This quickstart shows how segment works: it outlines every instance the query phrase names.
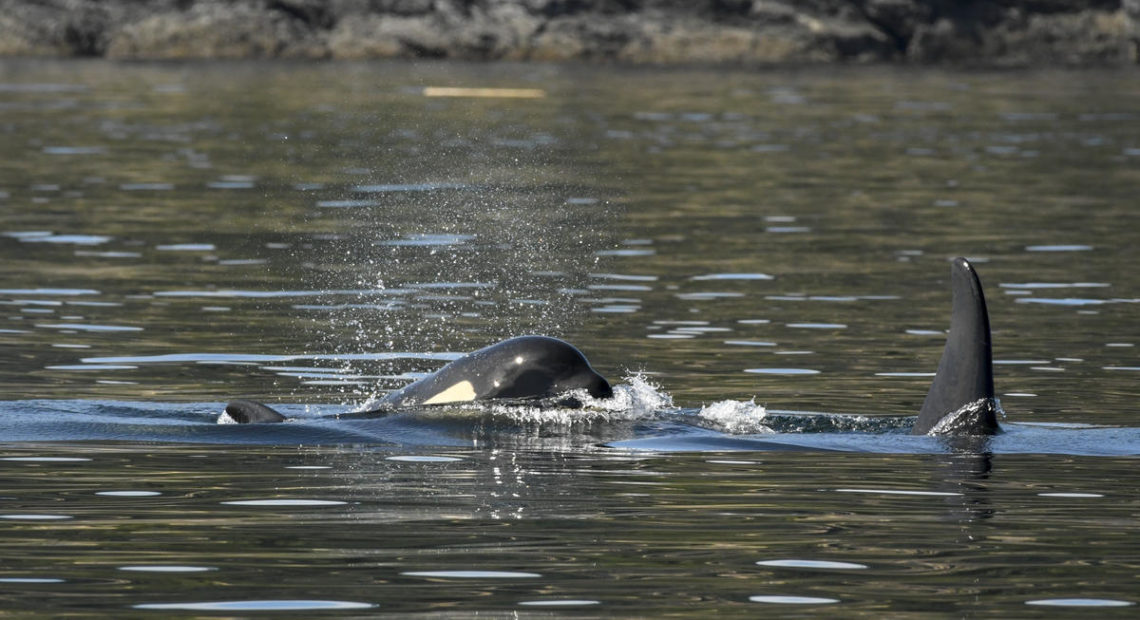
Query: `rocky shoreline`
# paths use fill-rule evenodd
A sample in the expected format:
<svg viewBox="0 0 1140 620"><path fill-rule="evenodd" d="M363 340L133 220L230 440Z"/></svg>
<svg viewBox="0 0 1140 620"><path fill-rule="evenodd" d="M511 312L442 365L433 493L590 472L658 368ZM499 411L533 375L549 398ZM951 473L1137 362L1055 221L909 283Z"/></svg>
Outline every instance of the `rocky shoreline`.
<svg viewBox="0 0 1140 620"><path fill-rule="evenodd" d="M1140 63L1140 0L228 0L0 0L0 56L99 57L118 59L286 58L297 59L446 58L472 60L566 60L667 64L684 63L759 65L776 63L895 62L918 64L979 64L993 66L1120 66Z"/></svg>

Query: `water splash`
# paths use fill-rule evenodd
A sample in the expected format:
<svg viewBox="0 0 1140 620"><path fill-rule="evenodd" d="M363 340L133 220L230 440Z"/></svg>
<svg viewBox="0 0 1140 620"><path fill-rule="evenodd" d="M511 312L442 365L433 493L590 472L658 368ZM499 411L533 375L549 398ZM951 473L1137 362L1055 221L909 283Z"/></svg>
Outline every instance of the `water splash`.
<svg viewBox="0 0 1140 620"><path fill-rule="evenodd" d="M773 429L767 424L767 409L761 405L757 405L754 399L746 402L730 400L719 401L701 408L697 415L701 424L732 435L774 433Z"/></svg>
<svg viewBox="0 0 1140 620"><path fill-rule="evenodd" d="M590 426L650 420L657 418L660 414L674 409L672 398L668 393L639 374L624 378L626 382L613 386L614 397L603 399L593 398L584 390L578 390L559 398L565 402L567 395L580 407L561 406L548 407L544 404L486 403L473 406L487 413L492 419L539 428L545 433L573 433Z"/></svg>
<svg viewBox="0 0 1140 620"><path fill-rule="evenodd" d="M478 151L495 148L492 141L463 143L480 157L464 157L458 162L408 163L409 169L390 169L381 177L319 186L304 197L320 207L350 203L359 208L311 210L307 227L323 231L295 250L302 270L293 276L315 290L358 290L358 303L317 304L305 306L306 318L315 326L313 348L345 353L392 350L432 351L476 349L504 338L530 333L560 335L589 312L576 298L597 262L594 251L609 245L607 231L614 207L603 199L573 199L602 190L573 186L564 180L577 178L571 171L550 171L551 177L521 176L517 167L483 166L502 159ZM358 387L344 389L346 398L375 398Z"/></svg>
<svg viewBox="0 0 1140 620"><path fill-rule="evenodd" d="M983 398L960 407L957 411L945 416L929 431L928 435L943 436L950 436L961 435L963 429L981 428L983 425L979 422L983 417L991 412L999 419L1005 418L1005 413L1002 409L999 401L995 399Z"/></svg>

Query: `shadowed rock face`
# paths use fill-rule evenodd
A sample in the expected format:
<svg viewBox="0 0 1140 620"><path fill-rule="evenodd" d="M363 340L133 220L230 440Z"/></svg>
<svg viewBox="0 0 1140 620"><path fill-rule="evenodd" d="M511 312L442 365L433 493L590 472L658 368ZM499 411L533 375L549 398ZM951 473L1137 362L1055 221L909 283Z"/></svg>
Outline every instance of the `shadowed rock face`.
<svg viewBox="0 0 1140 620"><path fill-rule="evenodd" d="M713 63L748 64L787 62L955 62L1013 65L1135 64L1140 40L1140 0L235 0L224 2L217 0L9 0L0 14L0 55L97 56L137 59L211 58L432 58L538 60L590 60L653 63Z"/></svg>

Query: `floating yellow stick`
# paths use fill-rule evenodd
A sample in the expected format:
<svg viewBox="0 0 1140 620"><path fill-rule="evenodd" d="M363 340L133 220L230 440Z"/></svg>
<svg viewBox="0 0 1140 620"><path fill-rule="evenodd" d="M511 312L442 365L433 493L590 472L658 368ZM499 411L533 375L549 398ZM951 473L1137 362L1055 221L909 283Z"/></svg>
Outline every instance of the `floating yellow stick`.
<svg viewBox="0 0 1140 620"><path fill-rule="evenodd" d="M547 95L543 89L507 88L479 88L457 87L425 87L422 94L426 97L466 97L489 98L526 98L530 99L543 98Z"/></svg>

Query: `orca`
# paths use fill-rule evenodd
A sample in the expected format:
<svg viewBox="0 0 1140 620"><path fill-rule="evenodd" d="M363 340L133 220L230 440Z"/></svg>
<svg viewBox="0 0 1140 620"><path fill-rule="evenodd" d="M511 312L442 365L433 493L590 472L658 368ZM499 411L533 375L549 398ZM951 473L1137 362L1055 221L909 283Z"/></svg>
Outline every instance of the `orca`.
<svg viewBox="0 0 1140 620"><path fill-rule="evenodd" d="M224 413L237 423L267 423L284 421L286 417L268 406L255 401L244 399L237 399L227 403Z"/></svg>
<svg viewBox="0 0 1140 620"><path fill-rule="evenodd" d="M966 258L958 257L951 261L951 285L952 295L950 328L936 374L911 432L916 435L993 435L1001 432L997 417L1001 410L994 396L991 335L988 313L981 283L976 271Z"/></svg>
<svg viewBox="0 0 1140 620"><path fill-rule="evenodd" d="M552 397L583 388L594 398L610 398L614 394L607 380L597 373L578 349L563 340L545 336L522 336L509 339L471 353L448 364L437 372L385 396L381 403L397 408L413 406L500 399L527 399Z"/></svg>
<svg viewBox="0 0 1140 620"><path fill-rule="evenodd" d="M452 361L436 372L388 394L379 401L377 409L358 413L384 413L412 407L490 400L527 400L541 404L575 390L584 389L594 398L611 398L614 392L607 380L595 371L577 348L557 338L529 335L505 340ZM990 324L980 278L967 259L959 257L951 261L951 285L952 297L950 329L937 371L911 432L916 435L980 436L1001 433L996 417L1001 410L994 396ZM266 405L242 399L229 402L224 411L238 423L283 422L286 417ZM573 401L555 401L560 406L572 405Z"/></svg>
<svg viewBox="0 0 1140 620"><path fill-rule="evenodd" d="M420 406L491 400L539 400L558 397L582 388L594 398L610 398L614 394L608 381L593 369L581 351L563 340L546 336L529 335L512 338L473 352L449 363L436 372L384 396L375 411L362 413L379 413ZM239 399L227 404L225 411L235 421L241 423L282 422L286 417L267 406L251 400ZM562 406L573 405L572 400L557 401Z"/></svg>

